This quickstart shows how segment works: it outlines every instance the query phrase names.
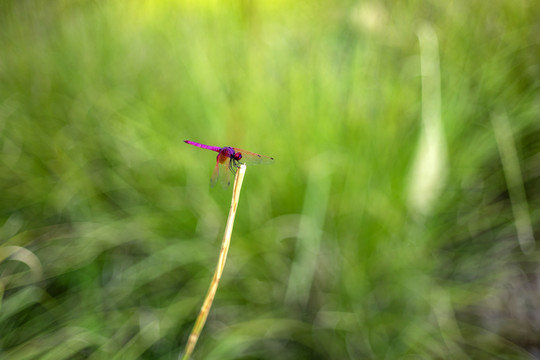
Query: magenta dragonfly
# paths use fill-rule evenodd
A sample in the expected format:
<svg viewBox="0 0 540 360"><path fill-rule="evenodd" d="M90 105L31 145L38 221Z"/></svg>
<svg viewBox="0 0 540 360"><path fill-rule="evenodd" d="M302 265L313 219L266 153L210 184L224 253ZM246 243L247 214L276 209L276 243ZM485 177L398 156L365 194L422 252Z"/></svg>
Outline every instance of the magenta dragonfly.
<svg viewBox="0 0 540 360"><path fill-rule="evenodd" d="M218 153L216 165L211 178L211 185L214 186L217 182L218 176L223 187L226 188L230 185L230 175L231 173L235 174L238 167L242 164L250 165L261 164L273 164L274 160L273 158L236 148L230 147L223 147L211 146L187 140L184 140L185 143L205 149L211 150Z"/></svg>

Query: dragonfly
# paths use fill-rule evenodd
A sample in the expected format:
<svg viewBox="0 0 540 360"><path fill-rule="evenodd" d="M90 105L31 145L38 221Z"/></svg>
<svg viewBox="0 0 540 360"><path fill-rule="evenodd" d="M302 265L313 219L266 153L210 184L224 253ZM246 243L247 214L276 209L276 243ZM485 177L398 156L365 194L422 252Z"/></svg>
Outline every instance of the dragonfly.
<svg viewBox="0 0 540 360"><path fill-rule="evenodd" d="M216 163L211 179L211 186L214 186L217 182L219 178L221 185L226 189L230 184L230 173L235 174L237 169L240 167L240 164L250 165L261 164L274 164L274 158L261 155L234 147L225 147L211 146L187 140L184 140L185 143L205 149L211 150L217 152Z"/></svg>

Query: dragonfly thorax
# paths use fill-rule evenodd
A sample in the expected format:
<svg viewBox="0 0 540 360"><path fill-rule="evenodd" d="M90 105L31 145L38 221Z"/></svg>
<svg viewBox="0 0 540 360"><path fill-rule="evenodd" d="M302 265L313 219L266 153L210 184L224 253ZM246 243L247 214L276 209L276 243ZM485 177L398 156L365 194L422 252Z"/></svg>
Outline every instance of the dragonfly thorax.
<svg viewBox="0 0 540 360"><path fill-rule="evenodd" d="M243 158L241 152L236 152L234 148L230 147L223 147L220 152L220 154L224 155L225 157L230 158L233 160L238 161Z"/></svg>

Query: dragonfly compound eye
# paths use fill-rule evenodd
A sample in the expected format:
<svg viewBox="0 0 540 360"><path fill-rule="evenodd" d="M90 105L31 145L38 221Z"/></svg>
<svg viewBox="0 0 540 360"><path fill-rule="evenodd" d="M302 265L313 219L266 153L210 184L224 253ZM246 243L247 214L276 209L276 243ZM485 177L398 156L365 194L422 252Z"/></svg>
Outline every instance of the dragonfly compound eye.
<svg viewBox="0 0 540 360"><path fill-rule="evenodd" d="M242 159L242 154L240 152L236 152L234 155L234 156L237 161Z"/></svg>

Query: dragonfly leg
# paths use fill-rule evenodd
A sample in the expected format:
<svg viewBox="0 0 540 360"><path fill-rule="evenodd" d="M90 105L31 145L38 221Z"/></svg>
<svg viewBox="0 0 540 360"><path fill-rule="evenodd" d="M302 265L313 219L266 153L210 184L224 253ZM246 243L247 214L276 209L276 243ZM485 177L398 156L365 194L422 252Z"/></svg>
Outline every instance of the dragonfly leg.
<svg viewBox="0 0 540 360"><path fill-rule="evenodd" d="M239 166L237 161L233 159L232 158L229 165L229 169L233 175L236 174L236 171Z"/></svg>

